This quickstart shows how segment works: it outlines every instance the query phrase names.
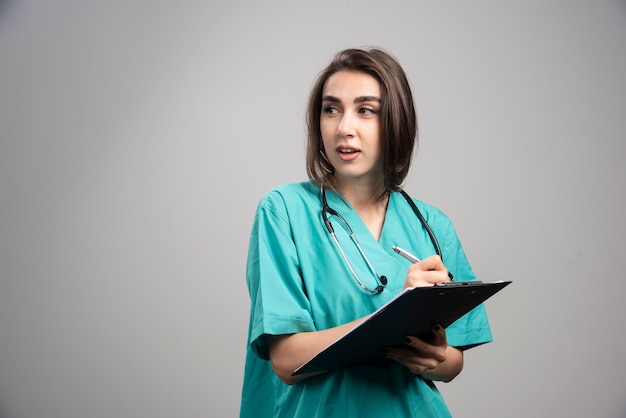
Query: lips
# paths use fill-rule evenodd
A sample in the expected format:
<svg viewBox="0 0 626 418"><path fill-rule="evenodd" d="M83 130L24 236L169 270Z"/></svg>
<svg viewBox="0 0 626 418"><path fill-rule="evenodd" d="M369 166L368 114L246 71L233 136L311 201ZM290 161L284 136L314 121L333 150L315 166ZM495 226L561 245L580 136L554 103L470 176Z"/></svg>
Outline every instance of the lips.
<svg viewBox="0 0 626 418"><path fill-rule="evenodd" d="M336 149L337 155L338 153L339 158L345 161L349 161L353 160L358 157L359 153L360 155L360 150L356 148L348 146L338 146Z"/></svg>

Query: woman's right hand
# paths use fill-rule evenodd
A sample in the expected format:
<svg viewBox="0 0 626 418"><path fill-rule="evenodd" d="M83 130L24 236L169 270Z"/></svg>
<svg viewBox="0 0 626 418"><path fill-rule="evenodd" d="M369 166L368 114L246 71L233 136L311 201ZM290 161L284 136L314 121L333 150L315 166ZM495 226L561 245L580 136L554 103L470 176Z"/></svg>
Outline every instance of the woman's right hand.
<svg viewBox="0 0 626 418"><path fill-rule="evenodd" d="M450 278L448 275L448 271L439 255L434 255L420 261L410 266L404 284L404 289L409 288L431 286L438 283L450 282Z"/></svg>

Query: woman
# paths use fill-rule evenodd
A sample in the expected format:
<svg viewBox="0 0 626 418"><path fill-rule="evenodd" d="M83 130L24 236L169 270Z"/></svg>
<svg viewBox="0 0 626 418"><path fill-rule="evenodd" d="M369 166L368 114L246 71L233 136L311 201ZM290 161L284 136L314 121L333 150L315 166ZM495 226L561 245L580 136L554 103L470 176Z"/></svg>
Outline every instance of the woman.
<svg viewBox="0 0 626 418"><path fill-rule="evenodd" d="M319 76L310 96L308 114L307 182L279 186L265 195L258 207L251 236L247 268L247 281L252 303L241 410L241 417L429 417L450 416L449 412L433 381L450 381L463 369L463 349L491 341L490 329L482 306L475 309L446 329L435 325L432 338L427 340L407 335L404 347L381 347L381 355L396 361L389 367L354 367L314 375L292 376L292 372L407 287L428 286L450 280L448 268L459 281L476 280L451 223L441 211L418 200L413 200L437 238L446 264L436 252L435 244L400 191L410 165L417 132L416 116L411 91L404 72L395 59L382 50L349 49L339 53ZM412 264L394 253L392 246L402 247L423 260ZM349 229L354 231L358 244L350 240Z"/></svg>

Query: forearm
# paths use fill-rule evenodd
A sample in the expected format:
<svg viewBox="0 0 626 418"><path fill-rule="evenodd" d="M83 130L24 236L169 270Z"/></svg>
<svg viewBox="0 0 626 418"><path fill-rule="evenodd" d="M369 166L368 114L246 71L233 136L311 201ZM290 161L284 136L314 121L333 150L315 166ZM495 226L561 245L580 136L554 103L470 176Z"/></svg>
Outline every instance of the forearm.
<svg viewBox="0 0 626 418"><path fill-rule="evenodd" d="M366 318L362 318L337 327L320 331L308 332L303 332L289 335L269 336L268 341L271 365L275 373L281 380L287 384L293 384L312 375L306 375L292 376L293 371L323 350L333 342L362 322Z"/></svg>

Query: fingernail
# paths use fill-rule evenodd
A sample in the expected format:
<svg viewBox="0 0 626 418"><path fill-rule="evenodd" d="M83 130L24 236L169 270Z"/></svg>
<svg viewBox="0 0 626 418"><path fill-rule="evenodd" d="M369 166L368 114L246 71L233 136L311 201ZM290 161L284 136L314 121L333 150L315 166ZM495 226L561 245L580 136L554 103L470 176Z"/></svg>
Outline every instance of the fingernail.
<svg viewBox="0 0 626 418"><path fill-rule="evenodd" d="M433 327L434 331L439 331L441 327L439 326L441 325L436 325Z"/></svg>
<svg viewBox="0 0 626 418"><path fill-rule="evenodd" d="M409 344L411 343L411 339L407 337L406 336L403 340L403 341L405 344Z"/></svg>

